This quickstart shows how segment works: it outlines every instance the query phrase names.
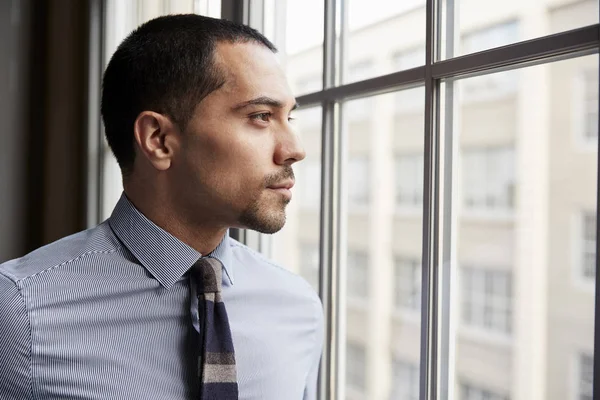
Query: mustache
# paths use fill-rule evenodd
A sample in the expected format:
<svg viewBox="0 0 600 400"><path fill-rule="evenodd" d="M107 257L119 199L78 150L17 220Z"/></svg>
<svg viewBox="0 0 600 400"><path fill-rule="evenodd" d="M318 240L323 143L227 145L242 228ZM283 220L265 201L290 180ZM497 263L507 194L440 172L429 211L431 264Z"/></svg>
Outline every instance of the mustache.
<svg viewBox="0 0 600 400"><path fill-rule="evenodd" d="M287 165L288 166L284 166L282 170L274 174L269 175L265 177L265 186L270 186L278 183L282 181L290 179L295 180L294 172L291 166Z"/></svg>

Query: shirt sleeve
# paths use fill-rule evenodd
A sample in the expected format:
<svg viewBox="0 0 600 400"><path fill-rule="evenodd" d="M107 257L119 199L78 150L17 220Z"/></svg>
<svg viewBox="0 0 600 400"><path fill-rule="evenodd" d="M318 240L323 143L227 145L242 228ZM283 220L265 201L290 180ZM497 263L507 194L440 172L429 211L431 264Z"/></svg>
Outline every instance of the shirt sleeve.
<svg viewBox="0 0 600 400"><path fill-rule="evenodd" d="M316 313L317 317L315 331L316 338L313 356L312 365L307 378L307 382L304 394L303 400L317 400L317 390L320 364L324 340L324 320L322 304L319 300Z"/></svg>
<svg viewBox="0 0 600 400"><path fill-rule="evenodd" d="M0 394L0 399L10 400L14 399L27 400L32 400L32 380L30 359L31 355L30 330L29 320L25 303L21 293L14 282L0 273Z"/></svg>

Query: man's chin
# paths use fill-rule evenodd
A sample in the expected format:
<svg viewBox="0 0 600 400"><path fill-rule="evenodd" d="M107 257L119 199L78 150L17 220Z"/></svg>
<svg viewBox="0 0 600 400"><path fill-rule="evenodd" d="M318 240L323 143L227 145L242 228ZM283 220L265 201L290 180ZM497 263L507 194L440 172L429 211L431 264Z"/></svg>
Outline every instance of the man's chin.
<svg viewBox="0 0 600 400"><path fill-rule="evenodd" d="M266 212L262 209L255 207L251 207L242 214L239 221L241 225L248 229L254 230L266 234L272 234L278 232L284 227L286 220L286 215L284 206L281 210L276 211Z"/></svg>

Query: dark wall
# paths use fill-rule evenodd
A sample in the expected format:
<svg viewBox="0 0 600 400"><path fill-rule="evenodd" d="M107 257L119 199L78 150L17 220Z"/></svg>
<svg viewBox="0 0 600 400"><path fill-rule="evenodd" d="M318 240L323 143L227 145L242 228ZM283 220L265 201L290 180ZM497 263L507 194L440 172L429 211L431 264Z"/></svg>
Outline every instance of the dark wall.
<svg viewBox="0 0 600 400"><path fill-rule="evenodd" d="M87 1L73 0L13 0L0 2L0 75L2 84L0 88L0 121L7 121L2 132L0 183L0 262L16 257L59 238L85 228L87 111L88 31L89 12Z"/></svg>

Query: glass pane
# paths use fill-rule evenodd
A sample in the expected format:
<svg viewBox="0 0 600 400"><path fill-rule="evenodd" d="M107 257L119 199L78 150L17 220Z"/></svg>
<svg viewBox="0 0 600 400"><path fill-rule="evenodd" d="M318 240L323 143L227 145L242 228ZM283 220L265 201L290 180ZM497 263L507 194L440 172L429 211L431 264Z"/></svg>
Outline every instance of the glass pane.
<svg viewBox="0 0 600 400"><path fill-rule="evenodd" d="M451 296L456 323L450 338L451 358L449 362L455 395L459 399L542 399L546 400L591 399L594 321L598 107L598 55L592 55L517 70L502 72L446 83L444 90L449 93L450 85L454 86L454 112L441 126L455 126L452 186L454 237L445 239L453 243Z"/></svg>
<svg viewBox="0 0 600 400"><path fill-rule="evenodd" d="M322 90L323 72L324 2L320 0L264 0L264 18L263 33L275 44L279 51L279 57L288 77L291 88L296 96ZM310 21L309 26L306 21Z"/></svg>
<svg viewBox="0 0 600 400"><path fill-rule="evenodd" d="M166 0L125 1L119 0L107 0L106 2L104 58L108 62L123 39L138 26L147 21L162 15L172 14L195 13L216 18L220 18L221 0L180 0L176 1ZM122 191L122 184L120 170L105 140L102 150L103 167L102 206L100 220L108 218Z"/></svg>
<svg viewBox="0 0 600 400"><path fill-rule="evenodd" d="M424 91L419 88L349 101L343 104L343 133L348 147L343 166L346 212L344 216L347 240L342 260L346 278L346 340L345 385L346 399L359 400L417 400L419 393L422 221L423 193Z"/></svg>
<svg viewBox="0 0 600 400"><path fill-rule="evenodd" d="M598 23L599 19L598 6L598 0L583 0L579 1L563 0L540 0L532 1L508 0L503 2L484 0L444 0L442 10L442 20L445 24L442 30L442 53L446 53L447 49L445 44L450 43L452 35L455 41L454 54L445 54L443 58L468 54L565 31ZM453 26L456 32L448 33L448 26ZM459 23L449 25L453 18ZM454 10L454 15L450 14L447 10Z"/></svg>
<svg viewBox="0 0 600 400"><path fill-rule="evenodd" d="M306 159L294 165L296 183L293 189L293 198L287 208L287 216L286 223L283 229L270 237L270 258L279 264L301 275L318 291L319 277L320 208L321 192L321 107L313 107L294 112L295 123L306 152Z"/></svg>
<svg viewBox="0 0 600 400"><path fill-rule="evenodd" d="M343 75L343 82L347 83L366 79L423 65L425 61L425 0L384 0L378 1L376 7L371 0L345 0L347 11L344 36L347 50L344 54L346 58L342 64L345 69Z"/></svg>

